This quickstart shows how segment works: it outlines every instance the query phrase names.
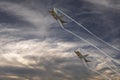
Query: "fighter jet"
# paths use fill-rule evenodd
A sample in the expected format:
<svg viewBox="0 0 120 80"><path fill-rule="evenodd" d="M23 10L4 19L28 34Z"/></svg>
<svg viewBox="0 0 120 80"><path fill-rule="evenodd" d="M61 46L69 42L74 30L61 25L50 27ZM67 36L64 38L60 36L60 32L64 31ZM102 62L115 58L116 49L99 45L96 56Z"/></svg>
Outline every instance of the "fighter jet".
<svg viewBox="0 0 120 80"><path fill-rule="evenodd" d="M65 22L66 24L66 21L62 20L63 16L63 15L58 16L60 15L58 15L56 10L55 9L54 7L53 9L49 10L49 12L53 17L53 18L59 22L62 28L65 28L63 26Z"/></svg>
<svg viewBox="0 0 120 80"><path fill-rule="evenodd" d="M79 52L81 51L74 51L76 54L80 59L80 60L86 62L84 63L91 62L91 61L86 59L86 58L88 55L89 54L83 55L81 55L83 54Z"/></svg>

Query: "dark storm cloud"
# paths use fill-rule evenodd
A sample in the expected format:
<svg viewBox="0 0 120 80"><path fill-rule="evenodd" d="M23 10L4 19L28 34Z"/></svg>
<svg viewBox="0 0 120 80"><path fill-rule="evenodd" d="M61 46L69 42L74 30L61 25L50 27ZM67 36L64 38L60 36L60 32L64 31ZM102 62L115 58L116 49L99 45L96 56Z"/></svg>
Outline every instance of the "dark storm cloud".
<svg viewBox="0 0 120 80"><path fill-rule="evenodd" d="M63 4L59 2L59 5L55 7L57 7L60 8L58 7L63 8L60 10L63 10L71 16L73 16L74 14L75 19L81 23L87 28L94 33L105 40L109 41L108 40L108 39L111 40L113 40L115 38L119 38L119 24L120 26L119 21L119 17L120 17L119 15L120 11L118 9L109 7L110 6L106 7L106 5L112 5L112 3L109 3L112 1L102 0L101 2L98 0L93 0L93 4L91 0L89 3L89 0L84 0L86 1L80 0L75 1L71 0L72 1L65 1L64 6L61 5ZM104 4L105 6L100 5L96 5L96 2L100 2L100 4ZM71 14L70 12L71 10ZM57 5L57 2L56 3Z"/></svg>
<svg viewBox="0 0 120 80"><path fill-rule="evenodd" d="M93 1L87 0L88 1L92 4L93 4L94 8L92 6L91 11L91 12L94 11L99 13L99 15L96 15L96 13L91 14L91 15L89 15L89 17L86 16L88 19L88 20L84 20L87 21L85 22L90 21L89 23L92 23L92 25L86 24L88 27L89 30L89 27L93 27L91 28L90 28L93 32L95 31L99 31L94 33L97 34L97 35L102 37L103 33L105 36L103 36L103 40L105 37L106 39L109 38L111 40L115 38L120 38L116 36L120 33L117 31L116 30L116 29L120 30L119 29L118 25L120 25L119 23L119 19L118 18L120 17L119 14L120 13L119 9L118 9L114 6L112 6L113 3L109 0L101 0L103 1L95 0L91 0ZM117 1L112 1L115 2ZM87 13L89 14L89 12ZM90 19L91 19L92 19L91 21ZM96 5L97 4L99 5ZM115 8L112 8L113 7ZM99 35L100 34L102 35ZM110 35L112 36L109 36ZM91 17L90 16L92 17L90 18Z"/></svg>
<svg viewBox="0 0 120 80"><path fill-rule="evenodd" d="M17 5L17 3L5 2L4 0L2 3L2 0L0 5L1 7L1 11L3 11L1 22L1 24L7 24L2 26L1 26L4 30L4 28L9 29L18 29L18 31L14 33L13 32L9 33L11 32L5 32L5 31L0 34L2 34L7 33L4 35L7 35L19 37L34 38L35 38L36 34L40 33L39 34L38 37L36 38L38 38L43 35L43 36L48 34L46 30L47 30L48 24L49 26L51 22L48 21L48 22L45 20L50 20L48 16L43 17L45 16L43 14L41 10L40 13L38 13L39 11L32 9L30 8L32 7L22 7L25 5L21 4Z"/></svg>
<svg viewBox="0 0 120 80"><path fill-rule="evenodd" d="M19 20L18 20L17 16L13 16L8 13L1 10L0 9L0 14L1 20L0 18L0 23L4 23L13 24L11 23L15 24L17 21L17 23L20 22L23 23L21 19L21 21ZM19 24L20 24L21 23L19 23Z"/></svg>
<svg viewBox="0 0 120 80"><path fill-rule="evenodd" d="M93 55L98 53L99 58L101 54L101 53L89 45L78 39L74 37L70 34L62 30L55 20L49 15L48 10L49 9L54 7L58 8L62 10L81 23L87 28L94 33L103 39L118 47L119 47L119 16L119 12L115 5L111 8L106 1L107 0L101 0L106 2L105 3L101 3L97 5L99 1L98 0L91 2L93 1L87 0L60 0L58 1L54 0L50 1L46 0L1 0L0 3L0 19L1 17L0 24L0 41L2 48L0 50L2 63L1 61L0 65L4 65L4 67L0 66L0 72L4 73L5 75L7 74L11 74L8 76L17 76L19 80L21 80L21 76L22 77L24 78L22 80L30 78L32 80L44 80L53 79L51 80L57 79L68 80L66 79L73 80L80 80L81 78L85 80L90 80L89 78L96 76L96 74L87 69L81 64L79 64L79 59L77 59L77 57L73 55L73 50L78 48L79 47L83 49L88 51L89 54L90 52L90 56L94 56L96 55ZM92 42L103 50L107 52L111 52L111 53L111 54L115 52L114 49L112 52L105 45L92 39L95 39L89 35L86 31L77 27L79 26L72 22L70 24L65 26L77 34ZM5 76L3 80L7 78ZM98 65L97 67L102 67ZM96 69L96 67L93 68ZM46 77L43 76L46 75ZM80 41L79 43L77 42Z"/></svg>
<svg viewBox="0 0 120 80"><path fill-rule="evenodd" d="M59 8L67 13L71 16L72 16L81 23L87 28L94 33L105 40L110 41L114 41L111 39L118 38L119 38L119 28L118 26L120 25L119 22L119 14L120 12L118 10L109 8L110 7L105 7L105 9L101 10L102 6L99 5L99 8L94 8L98 5L93 4L95 3L90 3L89 1L77 0L76 1L72 0L68 0L64 1L64 4L63 1L58 1L52 0L54 1L50 1L44 0L46 1L37 0L33 1L25 0L27 1L22 1L21 0L20 5L23 5L32 9L39 10L40 10L40 14L41 12L44 16L45 14L47 15L48 8L51 8L55 7ZM19 0L17 1L11 1L13 2L17 4L19 1ZM64 36L59 35L61 36L61 38L63 37L64 39ZM63 32L59 31L61 32L59 33L65 33ZM76 28L72 28L73 30ZM51 31L54 32L54 31L55 30ZM6 1L9 2L10 2L10 1ZM46 5L48 6L45 6ZM39 7L41 8L38 8ZM112 36L109 36L110 35Z"/></svg>

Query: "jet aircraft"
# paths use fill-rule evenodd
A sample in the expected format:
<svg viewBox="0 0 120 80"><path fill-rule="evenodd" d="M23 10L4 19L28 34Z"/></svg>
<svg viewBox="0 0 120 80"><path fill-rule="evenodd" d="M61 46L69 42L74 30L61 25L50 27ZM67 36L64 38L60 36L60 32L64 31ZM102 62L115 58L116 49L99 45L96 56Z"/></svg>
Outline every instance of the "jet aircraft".
<svg viewBox="0 0 120 80"><path fill-rule="evenodd" d="M63 15L58 16L60 15L58 15L56 10L55 9L54 7L53 9L49 10L49 12L53 17L53 18L59 22L62 28L65 28L63 26L65 22L66 24L66 21L62 20L63 16Z"/></svg>
<svg viewBox="0 0 120 80"><path fill-rule="evenodd" d="M80 59L80 60L86 62L84 63L90 62L92 61L86 59L86 58L88 55L89 54L83 55L82 54L80 51L74 51L76 54Z"/></svg>

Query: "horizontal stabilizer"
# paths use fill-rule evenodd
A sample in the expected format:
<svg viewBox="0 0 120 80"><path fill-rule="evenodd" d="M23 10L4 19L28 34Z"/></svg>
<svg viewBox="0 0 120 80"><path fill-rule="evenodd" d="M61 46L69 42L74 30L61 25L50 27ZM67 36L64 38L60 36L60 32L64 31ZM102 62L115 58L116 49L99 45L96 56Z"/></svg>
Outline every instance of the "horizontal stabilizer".
<svg viewBox="0 0 120 80"><path fill-rule="evenodd" d="M65 21L61 21L61 23L68 23Z"/></svg>
<svg viewBox="0 0 120 80"><path fill-rule="evenodd" d="M63 16L65 15L62 15L58 17L62 18L65 17Z"/></svg>
<svg viewBox="0 0 120 80"><path fill-rule="evenodd" d="M88 55L90 54L86 54L86 55L83 56L85 57L90 56Z"/></svg>
<svg viewBox="0 0 120 80"><path fill-rule="evenodd" d="M89 60L85 60L85 62L92 62Z"/></svg>

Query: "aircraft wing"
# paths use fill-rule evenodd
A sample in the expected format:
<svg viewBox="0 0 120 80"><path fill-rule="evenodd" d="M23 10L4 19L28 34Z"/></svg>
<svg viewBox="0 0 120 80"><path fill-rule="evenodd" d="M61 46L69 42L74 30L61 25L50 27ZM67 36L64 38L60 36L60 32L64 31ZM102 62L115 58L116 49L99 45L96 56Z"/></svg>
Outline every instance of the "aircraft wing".
<svg viewBox="0 0 120 80"><path fill-rule="evenodd" d="M92 62L90 60L86 60L85 58L85 62Z"/></svg>
<svg viewBox="0 0 120 80"><path fill-rule="evenodd" d="M62 24L67 23L66 21L61 20L61 22Z"/></svg>
<svg viewBox="0 0 120 80"><path fill-rule="evenodd" d="M88 55L90 54L86 54L86 55L83 56L85 57L90 56Z"/></svg>

